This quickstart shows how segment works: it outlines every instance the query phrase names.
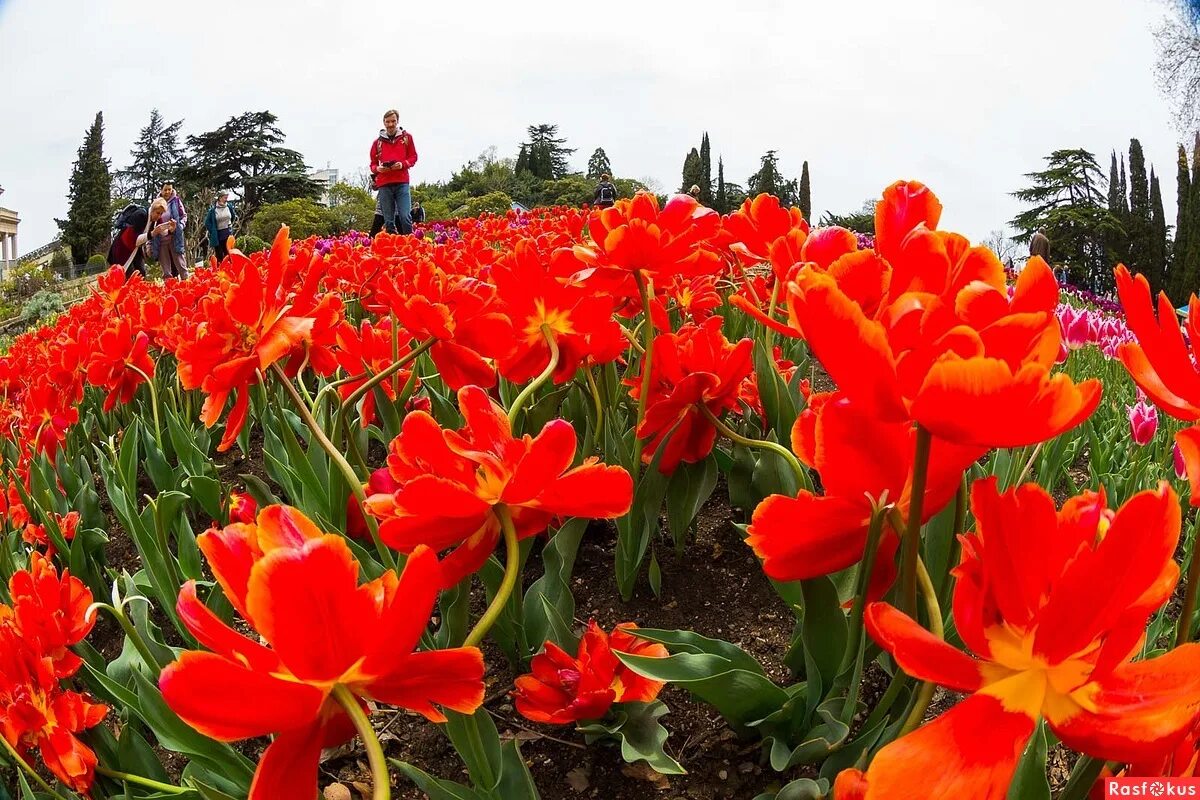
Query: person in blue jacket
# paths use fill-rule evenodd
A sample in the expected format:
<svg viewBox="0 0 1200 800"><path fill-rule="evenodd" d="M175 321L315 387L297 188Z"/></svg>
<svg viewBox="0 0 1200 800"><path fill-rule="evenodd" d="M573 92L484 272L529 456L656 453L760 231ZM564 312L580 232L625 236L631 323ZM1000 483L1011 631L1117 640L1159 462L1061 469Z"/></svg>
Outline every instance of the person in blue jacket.
<svg viewBox="0 0 1200 800"><path fill-rule="evenodd" d="M232 234L232 227L237 218L235 207L228 201L229 191L220 191L217 196L214 203L209 208L203 221L208 234L208 240L210 247L215 251L218 261L223 261L228 255L227 243Z"/></svg>

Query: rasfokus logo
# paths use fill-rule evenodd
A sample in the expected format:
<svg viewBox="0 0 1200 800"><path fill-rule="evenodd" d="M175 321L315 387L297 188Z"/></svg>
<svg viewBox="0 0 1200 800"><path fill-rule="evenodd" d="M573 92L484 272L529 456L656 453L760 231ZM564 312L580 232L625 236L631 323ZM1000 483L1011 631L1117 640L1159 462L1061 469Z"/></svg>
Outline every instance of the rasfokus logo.
<svg viewBox="0 0 1200 800"><path fill-rule="evenodd" d="M1105 778L1105 798L1147 798L1200 797L1200 778Z"/></svg>

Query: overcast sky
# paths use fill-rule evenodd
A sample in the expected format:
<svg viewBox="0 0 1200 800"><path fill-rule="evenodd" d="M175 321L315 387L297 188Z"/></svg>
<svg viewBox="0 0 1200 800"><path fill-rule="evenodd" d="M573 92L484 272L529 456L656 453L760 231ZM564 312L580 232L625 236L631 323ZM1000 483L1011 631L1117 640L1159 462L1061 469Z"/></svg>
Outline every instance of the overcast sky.
<svg viewBox="0 0 1200 800"><path fill-rule="evenodd" d="M724 156L727 179L744 184L764 151L776 148L784 175L796 177L805 159L810 163L814 212L853 210L897 178L918 178L935 188L946 208L942 226L981 240L1020 210L1009 195L1052 149L1082 146L1095 152L1107 173L1110 153L1137 137L1162 174L1167 220L1174 223L1176 133L1153 78L1153 27L1165 11L1159 0L821 0L674 1L405 3L394 0L191 2L138 3L110 0L0 0L0 187L0 204L21 212L20 243L23 253L55 237L54 216L65 216L68 179L77 148L97 109L104 112L106 154L117 168L127 166L132 142L155 106L191 134L213 129L242 111L268 109L310 165L353 173L364 165L383 110L395 105L421 153L414 181L441 179L490 146L514 156L529 123L552 122L577 150L571 165L581 171L594 147L604 146L618 175L653 179L664 189L677 189L685 153L709 131L715 179L717 156Z"/></svg>

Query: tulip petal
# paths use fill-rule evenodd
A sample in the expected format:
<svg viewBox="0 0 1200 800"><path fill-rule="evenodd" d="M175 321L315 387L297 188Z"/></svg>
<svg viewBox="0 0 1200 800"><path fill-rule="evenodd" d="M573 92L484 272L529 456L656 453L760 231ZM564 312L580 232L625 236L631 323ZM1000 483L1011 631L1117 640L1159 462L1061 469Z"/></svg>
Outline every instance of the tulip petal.
<svg viewBox="0 0 1200 800"><path fill-rule="evenodd" d="M984 684L979 662L930 633L910 617L886 603L876 602L868 607L865 620L869 635L895 658L900 667L909 675L925 681L932 681L957 691L968 692L978 690Z"/></svg>
<svg viewBox="0 0 1200 800"><path fill-rule="evenodd" d="M321 690L308 684L282 680L213 653L188 651L164 669L159 678L159 686L167 703L185 721L203 734L222 741L233 741L301 727L314 721L326 696Z"/></svg>
<svg viewBox="0 0 1200 800"><path fill-rule="evenodd" d="M756 508L749 529L747 542L758 556L763 559L763 569L772 579L785 581L811 578L839 571L861 560L865 550L870 509L865 497L818 497L803 491L795 498L778 495L769 496Z"/></svg>
<svg viewBox="0 0 1200 800"><path fill-rule="evenodd" d="M484 700L484 666L482 654L475 646L451 649L419 652L399 661L395 672L371 681L366 688L374 699L417 712L433 722L445 722L446 718L434 704L467 714L474 712Z"/></svg>

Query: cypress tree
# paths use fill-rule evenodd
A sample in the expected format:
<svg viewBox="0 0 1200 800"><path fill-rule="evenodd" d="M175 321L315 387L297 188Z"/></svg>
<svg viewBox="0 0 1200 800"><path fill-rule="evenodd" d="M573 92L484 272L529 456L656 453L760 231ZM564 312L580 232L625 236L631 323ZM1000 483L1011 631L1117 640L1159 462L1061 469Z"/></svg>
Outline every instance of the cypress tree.
<svg viewBox="0 0 1200 800"><path fill-rule="evenodd" d="M1186 267L1185 263L1188 249L1189 228L1190 219L1188 206L1190 198L1190 177L1187 151L1181 143L1178 148L1177 163L1177 215L1173 242L1170 247L1168 265L1164 288L1173 299L1182 295Z"/></svg>
<svg viewBox="0 0 1200 800"><path fill-rule="evenodd" d="M1111 156L1111 163L1109 181L1108 202L1109 208L1113 215L1119 218L1121 210L1124 205L1123 199L1121 196L1121 185L1118 168L1118 164L1116 151L1113 150Z"/></svg>
<svg viewBox="0 0 1200 800"><path fill-rule="evenodd" d="M707 206L712 206L712 179L709 135L704 131L699 152L701 180L697 183L700 189L700 201Z"/></svg>
<svg viewBox="0 0 1200 800"><path fill-rule="evenodd" d="M1123 220L1127 220L1130 212L1128 201L1129 196L1126 176L1125 157L1122 152L1120 159L1120 169L1119 190L1120 204L1119 215L1115 211L1113 216L1117 216Z"/></svg>
<svg viewBox="0 0 1200 800"><path fill-rule="evenodd" d="M699 153L696 148L692 148L685 158L682 171L682 180L680 192L686 194L692 185L700 185L702 178L702 166Z"/></svg>
<svg viewBox="0 0 1200 800"><path fill-rule="evenodd" d="M811 196L810 179L808 162L804 161L803 163L798 192L798 206L806 220L811 220Z"/></svg>
<svg viewBox="0 0 1200 800"><path fill-rule="evenodd" d="M1186 224L1188 229L1184 274L1179 293L1171 299L1181 306L1193 293L1200 291L1200 133L1197 133L1193 154L1192 171L1189 191L1188 208L1189 220Z"/></svg>
<svg viewBox="0 0 1200 800"><path fill-rule="evenodd" d="M1131 138L1129 154L1129 215L1126 227L1129 244L1129 267L1133 270L1145 274L1150 282L1152 290L1157 291L1160 280L1153 274L1152 261L1152 253L1151 214L1148 182L1144 157L1140 141Z"/></svg>
<svg viewBox="0 0 1200 800"><path fill-rule="evenodd" d="M1151 226L1150 235L1150 263L1149 268L1154 279L1152 283L1156 284L1160 290L1164 288L1167 275L1167 227L1163 205L1160 183L1154 169L1151 167L1150 186Z"/></svg>
<svg viewBox="0 0 1200 800"><path fill-rule="evenodd" d="M723 161L719 156L718 165L717 184L714 207L720 214L726 214L730 212L729 204L724 176Z"/></svg>
<svg viewBox="0 0 1200 800"><path fill-rule="evenodd" d="M56 220L61 232L61 240L70 247L75 263L83 263L93 254L101 252L108 244L111 221L111 192L112 180L109 160L103 156L103 112L98 112L78 151L69 184L69 207L67 220Z"/></svg>

